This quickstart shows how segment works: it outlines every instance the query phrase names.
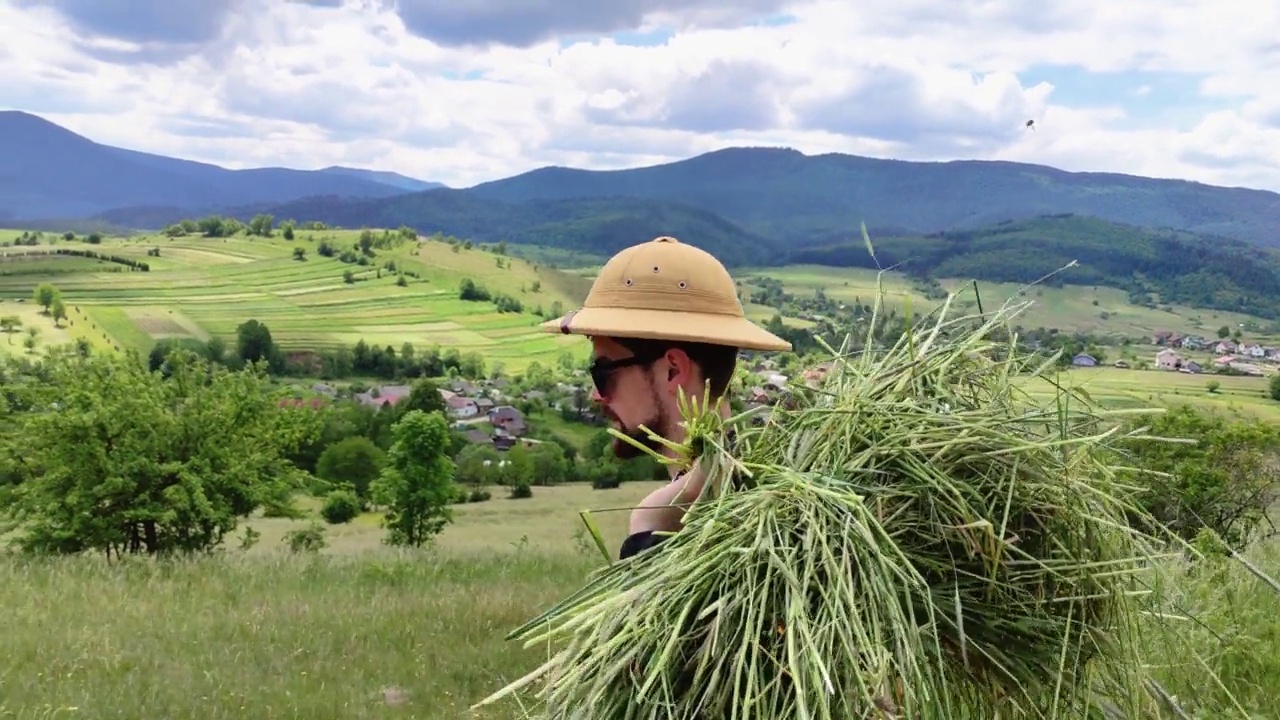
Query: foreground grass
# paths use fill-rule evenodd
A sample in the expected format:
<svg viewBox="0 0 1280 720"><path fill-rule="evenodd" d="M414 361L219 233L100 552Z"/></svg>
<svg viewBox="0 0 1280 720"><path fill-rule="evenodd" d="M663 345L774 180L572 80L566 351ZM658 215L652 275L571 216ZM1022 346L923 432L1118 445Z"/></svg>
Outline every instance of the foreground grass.
<svg viewBox="0 0 1280 720"><path fill-rule="evenodd" d="M200 561L157 564L141 561L109 565L96 558L30 561L0 557L0 604L6 607L0 668L0 718L446 718L520 718L519 706L508 702L471 715L468 706L541 663L545 649L523 649L502 639L507 632L576 588L601 560L579 531L578 509L632 505L655 485L639 483L603 493L583 487L537 488L532 500L508 500L498 487L491 501L457 507L458 517L430 551L398 552L381 545L382 532L372 517L327 530L328 547L315 555L293 555L286 550L284 535L311 520L254 519L260 542L243 552L232 538L226 551ZM1172 622L1172 631L1152 623L1147 654L1165 687L1199 718L1243 717L1241 707L1255 718L1277 717L1275 694L1280 685L1280 596L1231 560L1220 566L1173 568L1164 588L1168 609L1197 619ZM1254 548L1251 559L1274 574L1280 570L1280 546L1273 542ZM597 515L612 551L622 538L625 512ZM1225 689L1212 683L1193 649L1225 680Z"/></svg>

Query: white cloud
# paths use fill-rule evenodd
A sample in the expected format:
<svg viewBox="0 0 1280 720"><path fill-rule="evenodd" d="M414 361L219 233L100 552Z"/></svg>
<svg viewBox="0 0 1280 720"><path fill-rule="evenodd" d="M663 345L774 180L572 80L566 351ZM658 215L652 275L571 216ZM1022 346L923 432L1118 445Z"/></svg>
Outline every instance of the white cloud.
<svg viewBox="0 0 1280 720"><path fill-rule="evenodd" d="M536 28L520 28L498 0L477 1L463 14L451 3L374 0L287 2L180 2L150 26L143 5L129 23L90 12L94 3L0 0L0 25L10 30L0 50L0 106L32 111L101 142L239 167L272 164L315 168L335 163L387 169L460 187L549 164L612 168L657 163L731 145L786 145L811 153L836 151L917 159L991 158L1043 163L1074 170L1116 171L1280 189L1280 5L1182 0L1077 0L1032 4L1016 0L830 0L788 5L784 0L586 3L593 12L545 14ZM1143 75L1112 95L1069 96L1038 71L1051 65L1100 72L1186 73L1204 103L1198 121L1169 127L1168 113L1140 111L1171 103L1160 84ZM623 45L605 37L559 43L564 34L654 29L677 28L668 41L650 46ZM784 11L796 19L791 24L742 24Z"/></svg>

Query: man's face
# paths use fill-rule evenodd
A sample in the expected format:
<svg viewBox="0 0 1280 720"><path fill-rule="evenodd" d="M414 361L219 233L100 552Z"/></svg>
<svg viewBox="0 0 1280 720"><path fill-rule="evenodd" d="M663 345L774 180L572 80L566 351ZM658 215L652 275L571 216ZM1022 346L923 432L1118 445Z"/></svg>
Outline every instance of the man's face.
<svg viewBox="0 0 1280 720"><path fill-rule="evenodd" d="M610 373L604 388L593 388L591 399L600 404L606 417L614 428L657 452L665 449L640 429L641 425L669 440L675 427L674 416L674 387L670 365L666 358L660 358L652 362L620 367ZM607 338L593 338L594 357L606 361L623 360L632 356L631 352L616 342ZM620 439L614 438L613 443L614 454L622 460L638 457L642 451Z"/></svg>

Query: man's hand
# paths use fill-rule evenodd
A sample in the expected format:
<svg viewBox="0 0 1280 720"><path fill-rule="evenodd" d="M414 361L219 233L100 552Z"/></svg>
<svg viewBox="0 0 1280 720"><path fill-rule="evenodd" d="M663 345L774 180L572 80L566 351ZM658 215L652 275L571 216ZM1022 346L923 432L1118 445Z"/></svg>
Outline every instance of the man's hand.
<svg viewBox="0 0 1280 720"><path fill-rule="evenodd" d="M701 465L696 463L692 469L646 496L639 507L631 512L629 528L630 535L640 532L675 532L681 528L681 520L684 514L701 493L706 477Z"/></svg>

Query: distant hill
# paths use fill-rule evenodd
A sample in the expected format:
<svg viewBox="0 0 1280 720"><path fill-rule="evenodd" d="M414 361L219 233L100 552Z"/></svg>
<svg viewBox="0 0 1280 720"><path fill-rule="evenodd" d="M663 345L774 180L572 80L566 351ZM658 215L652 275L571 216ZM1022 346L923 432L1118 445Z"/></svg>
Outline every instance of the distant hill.
<svg viewBox="0 0 1280 720"><path fill-rule="evenodd" d="M1072 213L1151 228L1171 228L1240 239L1259 245L1280 247L1280 194L1258 190L1217 187L1192 182L1103 173L1073 173L1039 165L985 161L917 162L877 159L841 154L805 155L795 150L770 148L731 148L660 166L599 172L551 166L468 189L483 198L513 202L608 196L676 200L714 212L752 232L790 243L819 244L858 237L859 223L920 233L979 226L1049 214Z"/></svg>
<svg viewBox="0 0 1280 720"><path fill-rule="evenodd" d="M313 171L272 168L231 170L210 164L177 159L99 144L34 115L14 110L0 112L0 222L27 219L84 218L112 209L131 206L148 207L205 208L281 202L308 196L388 197L406 192L403 179L383 178L357 170L332 169Z"/></svg>
<svg viewBox="0 0 1280 720"><path fill-rule="evenodd" d="M874 259L862 240L804 249L791 254L794 263L867 268L897 266L902 272L922 278L969 278L991 282L1031 283L1075 261L1079 264L1054 276L1046 284L1098 285L1122 289L1130 293L1130 302L1151 307L1172 303L1280 319L1280 253L1228 238L1206 237L1178 231L1155 231L1087 217L1056 215L968 230L955 230L923 236L873 237Z"/></svg>
<svg viewBox="0 0 1280 720"><path fill-rule="evenodd" d="M338 166L330 166L319 170L316 172L348 177L361 178L400 188L407 192L413 192L447 187L443 183L420 180L389 171L379 171Z"/></svg>

